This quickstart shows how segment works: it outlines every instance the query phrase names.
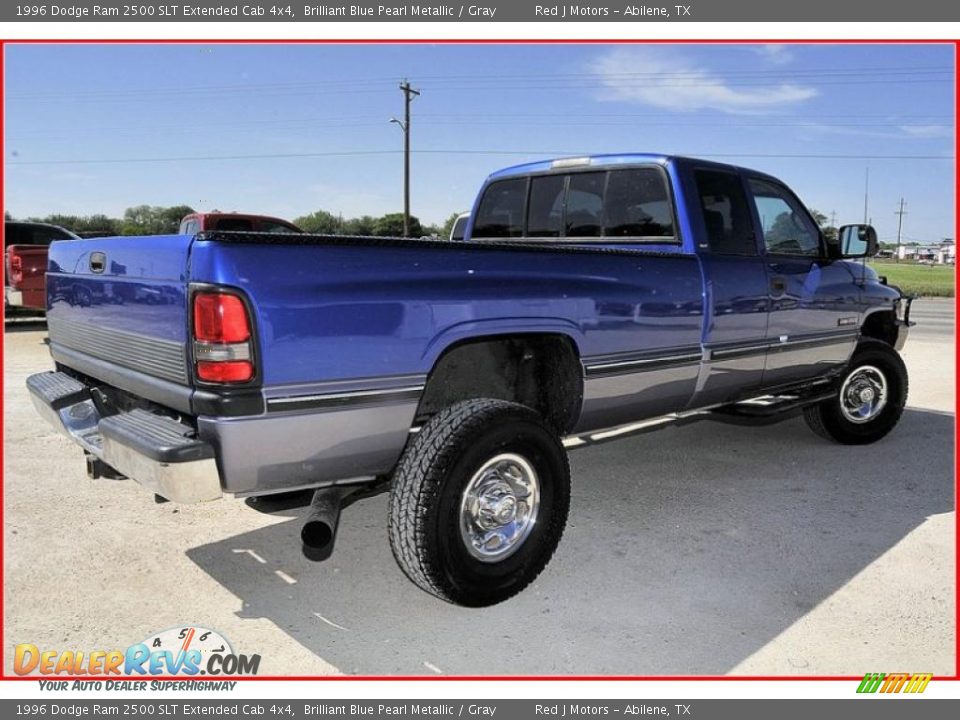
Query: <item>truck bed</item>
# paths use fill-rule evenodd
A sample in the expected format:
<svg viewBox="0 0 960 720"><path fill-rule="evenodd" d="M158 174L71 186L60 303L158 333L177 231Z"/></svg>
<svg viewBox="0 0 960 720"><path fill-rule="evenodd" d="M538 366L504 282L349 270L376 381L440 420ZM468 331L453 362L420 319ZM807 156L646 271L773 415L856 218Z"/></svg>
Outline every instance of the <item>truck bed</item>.
<svg viewBox="0 0 960 720"><path fill-rule="evenodd" d="M217 232L197 235L84 240L52 245L50 332L52 356L61 367L178 413L221 449L221 457L241 458L251 446L259 447L258 463L221 467L226 491L242 494L284 489L348 475L376 475L390 469L404 446L431 369L453 346L508 334L564 337L575 349L586 378L569 402L579 429L607 427L662 407L673 411L684 407L694 392L699 366L703 317L701 268L696 256L654 248L635 249L329 236ZM192 291L211 285L235 289L249 299L259 377L249 386L216 389L194 380L188 305ZM93 256L105 262L101 273L89 269Z"/></svg>

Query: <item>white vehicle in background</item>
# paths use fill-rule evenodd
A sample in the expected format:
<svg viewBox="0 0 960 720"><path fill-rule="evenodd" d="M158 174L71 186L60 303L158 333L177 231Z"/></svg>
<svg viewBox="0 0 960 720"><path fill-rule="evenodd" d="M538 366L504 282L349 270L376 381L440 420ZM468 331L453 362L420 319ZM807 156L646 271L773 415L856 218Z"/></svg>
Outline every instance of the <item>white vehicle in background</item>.
<svg viewBox="0 0 960 720"><path fill-rule="evenodd" d="M451 229L450 238L451 241L462 241L464 238L467 225L470 215L469 211L457 217Z"/></svg>

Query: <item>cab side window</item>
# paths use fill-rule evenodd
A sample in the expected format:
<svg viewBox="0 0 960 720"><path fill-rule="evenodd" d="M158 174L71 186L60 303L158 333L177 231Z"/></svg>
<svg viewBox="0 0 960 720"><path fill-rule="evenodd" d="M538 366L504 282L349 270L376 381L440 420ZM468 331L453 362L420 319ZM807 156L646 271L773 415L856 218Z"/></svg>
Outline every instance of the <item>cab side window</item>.
<svg viewBox="0 0 960 720"><path fill-rule="evenodd" d="M675 237L672 206L662 172L652 167L610 171L605 197L604 237L638 237L671 239Z"/></svg>
<svg viewBox="0 0 960 720"><path fill-rule="evenodd" d="M739 176L732 172L713 170L696 170L695 175L697 191L709 249L717 254L740 255L757 255L757 250L752 219L744 190Z"/></svg>
<svg viewBox="0 0 960 720"><path fill-rule="evenodd" d="M820 232L805 210L791 193L773 183L757 179L750 179L749 184L760 222L767 254L796 255L817 257L821 255Z"/></svg>
<svg viewBox="0 0 960 720"><path fill-rule="evenodd" d="M514 238L523 236L524 209L526 205L527 185L527 177L492 182L487 188L479 205L473 231L473 238Z"/></svg>

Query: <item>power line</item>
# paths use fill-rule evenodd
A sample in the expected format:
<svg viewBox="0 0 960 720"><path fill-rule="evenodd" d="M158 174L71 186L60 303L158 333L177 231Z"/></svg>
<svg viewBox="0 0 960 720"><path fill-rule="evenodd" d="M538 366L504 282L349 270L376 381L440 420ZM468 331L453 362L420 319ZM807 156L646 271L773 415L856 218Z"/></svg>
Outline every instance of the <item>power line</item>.
<svg viewBox="0 0 960 720"><path fill-rule="evenodd" d="M440 84L421 83L421 87L427 87L433 92L461 92L474 93L487 90L506 91L597 89L693 89L717 87L734 88L796 87L783 80L758 82L730 82L719 76L700 77L685 81L650 80L625 82L603 77L581 81L541 81L542 84L516 83L496 83L493 79L470 83ZM68 98L72 102L109 103L135 103L150 102L159 97L169 97L173 94L143 91L122 95L96 95L92 93L67 98L62 95L45 98L9 98L15 102L37 104L61 104ZM946 74L941 78L922 78L903 76L886 77L874 75L835 81L826 80L818 81L815 86L879 85L933 83L953 84L953 77ZM318 88L285 89L277 88L257 91L258 99L309 96L314 96ZM355 87L346 89L323 89L324 94L350 95L363 94L377 94L383 91L382 87L361 88ZM196 95L203 97L213 95L250 94L250 89L245 88L232 91L209 91L202 93L181 92L175 96Z"/></svg>
<svg viewBox="0 0 960 720"><path fill-rule="evenodd" d="M727 123L716 120L684 120L668 119L690 114L678 112L674 114L600 115L567 114L560 120L549 114L518 114L506 113L495 116L472 115L420 114L418 123L440 126L470 125L474 126L493 125L502 127L508 119L512 125L541 125L536 119L550 119L555 126L603 125L610 126L630 126L711 127L731 129L742 127L805 127L813 129L827 127L878 128L897 128L919 124L953 124L953 115L906 116L884 120L876 119L859 122L832 122L820 124L815 121L826 116L812 116L806 119L800 116L791 116L783 121L760 120L754 115L744 118L727 119ZM106 132L137 135L144 132L169 131L176 133L207 130L213 128L306 127L311 129L368 126L382 126L382 120L372 120L370 115L360 116L340 116L310 117L299 119L216 122L187 125L178 124L69 127L69 136L72 140L78 133ZM56 137L60 135L43 132L13 133L15 138Z"/></svg>
<svg viewBox="0 0 960 720"><path fill-rule="evenodd" d="M686 75L597 73L587 76L529 76L528 81L504 80L500 77L479 76L468 82L453 76L431 83L421 83L434 91L476 92L483 90L524 90L596 89L598 85L623 89L658 88L750 87L780 87L797 80L817 80L817 86L934 83L953 82L953 69L918 73L891 69L885 71L877 70L854 75L820 75L740 76L731 81L728 75L691 71ZM60 103L64 101L108 103L113 102L146 102L158 97L181 97L198 94L203 96L257 93L258 97L290 97L315 94L318 88L324 88L325 94L342 94L346 95L380 93L384 87L381 81L371 82L357 81L339 89L322 82L295 84L239 85L117 90L89 90L78 93L63 91L29 94L9 94L8 100L37 104Z"/></svg>
<svg viewBox="0 0 960 720"><path fill-rule="evenodd" d="M341 122L325 122L315 123L308 120L296 120L269 122L220 123L186 126L143 126L71 128L69 133L9 133L7 139L7 144L33 139L48 141L60 140L74 142L78 135L104 133L110 133L114 136L132 137L161 134L176 136L202 132L217 128L233 128L239 131L251 131L266 127L293 129L302 128L309 131L382 126L382 121L348 120ZM919 121L906 122L840 123L742 121L726 122L694 121L687 122L666 120L648 121L569 119L550 123L552 127L660 127L709 128L721 130L735 130L741 128L767 128L771 129L794 128L824 131L848 129L899 130L903 133L907 127L931 124ZM440 120L422 119L417 121L422 125L434 127L503 127L506 116L498 120ZM510 122L510 127L540 127L543 123L532 120ZM953 131L952 124L942 124L945 131ZM913 137L922 140L939 138L935 137Z"/></svg>
<svg viewBox="0 0 960 720"><path fill-rule="evenodd" d="M381 149L377 150L328 151L317 152L176 156L166 157L69 159L58 159L15 161L7 161L6 166L161 163L168 162L253 160L331 157L375 156L381 155L400 154L402 150ZM928 161L954 160L954 155L886 155L771 153L710 153L691 152L683 154L694 157L730 159L806 159L829 160L905 160ZM528 156L542 159L568 156L575 157L599 154L592 152L510 150L458 149L429 149L411 150L413 154L479 155L492 156Z"/></svg>
<svg viewBox="0 0 960 720"><path fill-rule="evenodd" d="M577 73L498 74L493 81L489 74L448 74L421 77L421 81L448 83L476 80L497 84L510 80L559 81L592 81L598 78L633 78L647 80L672 79L701 79L706 73L715 73L716 77L753 78L820 78L862 76L870 79L879 76L907 76L941 74L951 75L955 69L949 65L896 67L818 68L813 69L739 70L695 69L671 71L613 71L599 70ZM207 85L162 87L149 90L146 94L168 94L177 95L226 91L248 92L257 90L290 89L341 86L352 89L360 85L392 85L395 79L388 77L348 78L287 82L211 84ZM49 97L60 100L66 97L94 97L128 95L141 96L145 94L144 88L112 89L62 90L15 93L8 95L8 99L34 99Z"/></svg>
<svg viewBox="0 0 960 720"><path fill-rule="evenodd" d="M787 118L777 115L751 115L740 118L722 117L718 120L677 120L690 113L673 113L609 114L567 114L559 121L549 114L504 113L500 115L422 114L420 123L433 126L502 126L508 120L512 126L539 126L537 119L550 119L553 127L603 126L608 127L706 127L729 130L747 127L770 128L802 128L825 131L844 128L903 129L913 126L941 126L947 131L953 131L953 115L918 115L868 119L862 122L834 122L830 116L791 116ZM77 135L105 132L130 137L166 132L173 135L207 131L213 128L307 128L311 130L382 126L382 120L373 120L371 115L329 116L276 120L257 120L187 124L102 126L70 127L68 133L32 132L11 131L8 123L7 144L31 138L50 140L59 138L74 141ZM824 123L816 122L819 117L831 121ZM922 136L918 139L936 139Z"/></svg>

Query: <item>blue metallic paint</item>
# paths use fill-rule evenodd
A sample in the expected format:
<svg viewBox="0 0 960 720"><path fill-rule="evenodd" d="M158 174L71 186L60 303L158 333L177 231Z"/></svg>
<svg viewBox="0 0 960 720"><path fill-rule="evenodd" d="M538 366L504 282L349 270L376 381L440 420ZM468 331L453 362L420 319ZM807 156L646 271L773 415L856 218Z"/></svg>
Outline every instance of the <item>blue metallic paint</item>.
<svg viewBox="0 0 960 720"><path fill-rule="evenodd" d="M862 285L851 263L822 261L715 256L705 247L703 223L692 189L692 168L724 165L656 155L621 155L590 158L589 167L655 163L666 169L674 197L680 244L622 244L584 250L482 246L471 242L368 245L297 241L267 244L222 242L183 236L99 239L53 244L50 251L49 316L56 322L106 327L188 345L188 285L194 282L228 286L245 293L254 312L263 395L272 400L270 414L237 418L199 417L200 434L220 449L220 469L226 491L255 494L356 475L373 475L388 471L402 450L417 403L395 402L386 406L285 410L275 399L407 386L425 380L438 357L458 342L503 334L558 333L573 341L586 369L579 431L724 401L784 379L797 367L814 374L846 360L856 339L811 344L803 340L836 329L838 317L891 305L900 294L871 280ZM547 161L504 169L486 180L552 170ZM89 267L90 253L106 253L107 270L95 274ZM163 404L163 398L144 383L126 388ZM787 278L785 293L774 293L769 281L774 273ZM609 372L609 364L639 362L634 372ZM248 454L257 442L259 462Z"/></svg>
<svg viewBox="0 0 960 720"><path fill-rule="evenodd" d="M584 358L647 347L658 348L698 343L702 318L700 269L695 256L654 256L639 250L617 253L555 253L517 249L501 253L460 244L444 247L325 247L322 253L296 245L240 245L197 241L191 257L191 280L229 284L247 293L257 311L265 386L429 371L439 354L458 340L511 333L560 333L569 336Z"/></svg>

